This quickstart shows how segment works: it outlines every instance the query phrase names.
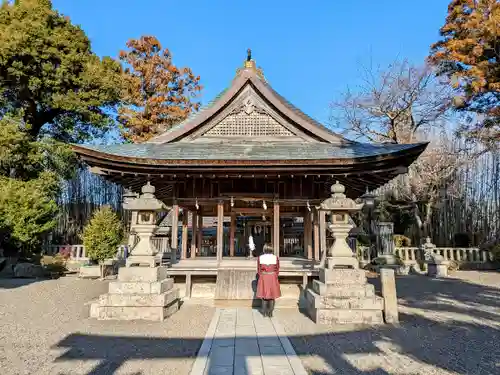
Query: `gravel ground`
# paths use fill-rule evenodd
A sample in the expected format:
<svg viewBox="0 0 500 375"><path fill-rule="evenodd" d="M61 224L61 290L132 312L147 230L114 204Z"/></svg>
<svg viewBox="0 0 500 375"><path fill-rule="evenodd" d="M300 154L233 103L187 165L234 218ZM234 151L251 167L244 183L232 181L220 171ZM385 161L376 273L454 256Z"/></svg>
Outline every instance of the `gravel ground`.
<svg viewBox="0 0 500 375"><path fill-rule="evenodd" d="M0 280L0 367L2 375L19 374L34 374L69 375L86 374L90 375L113 374L141 375L152 374L188 374L210 323L214 309L206 306L182 306L180 311L163 322L133 322L99 321L89 318L89 302L107 291L107 282L77 279L73 277L66 277L58 280Z"/></svg>
<svg viewBox="0 0 500 375"><path fill-rule="evenodd" d="M347 327L341 330L317 326L301 313L293 310L281 310L276 314L285 328L296 351L310 374L368 374L372 375L395 374L482 374L489 375L500 374L500 272L458 271L448 279L433 279L423 276L404 276L397 279L401 323L399 327L383 326L377 329L366 329Z"/></svg>

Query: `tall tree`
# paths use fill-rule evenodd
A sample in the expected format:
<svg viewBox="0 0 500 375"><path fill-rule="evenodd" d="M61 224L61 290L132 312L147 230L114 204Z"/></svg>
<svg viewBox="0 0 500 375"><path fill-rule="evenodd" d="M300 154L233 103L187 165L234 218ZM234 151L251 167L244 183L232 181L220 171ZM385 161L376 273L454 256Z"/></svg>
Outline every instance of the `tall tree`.
<svg viewBox="0 0 500 375"><path fill-rule="evenodd" d="M445 24L440 30L441 40L435 43L431 47L430 61L439 67L439 73L448 76L452 85L459 91L455 101L458 108L478 113L482 116L471 118L468 125L463 129L468 135L491 144L491 140L500 141L500 2L496 0L452 0L449 5Z"/></svg>
<svg viewBox="0 0 500 375"><path fill-rule="evenodd" d="M119 111L119 120L123 127L123 135L128 141L137 142L145 141L166 130L183 120L193 111L198 111L200 103L195 100L201 90L200 77L194 75L190 68L179 68L173 64L171 52L167 49L163 49L159 41L154 36L144 36L139 39L133 39L127 42L128 50L120 52L120 59L126 64L125 75L125 83L124 104Z"/></svg>
<svg viewBox="0 0 500 375"><path fill-rule="evenodd" d="M348 89L340 101L333 104L334 118L345 134L375 142L387 142L405 144L426 141L430 141L428 148L418 160L410 166L408 173L395 180L384 188L386 207L397 209L410 209L415 218L421 238L428 234L433 211L444 192L448 194L452 192L454 173L462 162L461 154L455 149L452 141L447 133L445 125L450 108L450 93L448 88L437 80L432 70L427 67L416 67L405 61L397 61L384 70L369 68L364 69L364 83L355 93Z"/></svg>
<svg viewBox="0 0 500 375"><path fill-rule="evenodd" d="M105 129L113 122L107 111L118 103L121 93L121 68L119 63L109 58L101 59L92 52L89 39L81 28L72 24L70 20L53 9L51 0L17 0L13 2L4 0L0 7L0 116L8 112L21 111L24 122L31 125L26 131L33 138L47 134L60 140L77 142L88 138L97 131Z"/></svg>
<svg viewBox="0 0 500 375"><path fill-rule="evenodd" d="M41 236L55 226L58 209L55 199L60 191L62 176L67 177L71 175L72 168L67 167L75 164L70 162L74 155L67 146L50 139L34 141L24 128L24 123L18 118L4 116L0 121L0 254L3 249L14 252L22 248L26 252L35 251L40 242Z"/></svg>

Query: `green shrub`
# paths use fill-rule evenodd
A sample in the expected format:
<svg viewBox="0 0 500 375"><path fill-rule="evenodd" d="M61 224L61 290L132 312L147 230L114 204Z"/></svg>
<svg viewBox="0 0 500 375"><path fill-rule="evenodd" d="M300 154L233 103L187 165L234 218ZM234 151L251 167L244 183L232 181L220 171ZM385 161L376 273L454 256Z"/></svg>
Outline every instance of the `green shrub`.
<svg viewBox="0 0 500 375"><path fill-rule="evenodd" d="M385 257L381 256L377 257L372 260L372 264L378 265L378 266L387 264L387 260ZM396 264L401 266L405 265L405 264L401 258L399 256L395 256Z"/></svg>
<svg viewBox="0 0 500 375"><path fill-rule="evenodd" d="M117 253L117 248L123 238L123 227L116 213L109 207L103 207L94 213L90 221L85 228L81 236L87 255L91 260L96 261L101 265L101 277L103 272L103 261L114 258Z"/></svg>
<svg viewBox="0 0 500 375"><path fill-rule="evenodd" d="M54 256L43 256L40 261L40 263L43 267L47 273L54 274L54 273L59 275L62 274L67 271L66 265L66 261L63 256L62 256L58 254Z"/></svg>
<svg viewBox="0 0 500 375"><path fill-rule="evenodd" d="M458 271L460 267L460 264L456 261L450 261L448 266L448 270L451 271Z"/></svg>
<svg viewBox="0 0 500 375"><path fill-rule="evenodd" d="M411 245L411 239L403 235L394 235L393 238L394 238L394 242L396 247L410 247Z"/></svg>
<svg viewBox="0 0 500 375"><path fill-rule="evenodd" d="M496 245L491 246L490 250L489 250L493 256L493 260L497 262L500 262L500 243L494 244Z"/></svg>

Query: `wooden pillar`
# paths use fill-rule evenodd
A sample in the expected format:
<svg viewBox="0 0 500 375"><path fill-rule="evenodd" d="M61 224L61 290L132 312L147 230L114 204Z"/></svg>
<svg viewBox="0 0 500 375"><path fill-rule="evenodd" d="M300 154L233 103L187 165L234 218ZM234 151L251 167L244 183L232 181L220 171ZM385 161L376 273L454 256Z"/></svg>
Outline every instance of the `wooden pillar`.
<svg viewBox="0 0 500 375"><path fill-rule="evenodd" d="M275 201L274 203L273 212L273 242L274 254L279 257L280 243L280 209L279 202Z"/></svg>
<svg viewBox="0 0 500 375"><path fill-rule="evenodd" d="M320 211L316 210L315 209L314 216L313 230L314 234L314 258L315 260L319 260L320 256L320 231L319 226L320 228L319 219L321 214Z"/></svg>
<svg viewBox="0 0 500 375"><path fill-rule="evenodd" d="M171 239L171 247L172 251L171 256L171 261L172 263L176 261L178 246L178 225L179 207L178 205L175 201L172 207L172 218Z"/></svg>
<svg viewBox="0 0 500 375"><path fill-rule="evenodd" d="M217 205L217 259L218 261L222 260L223 252L223 228L224 210L223 201L219 201Z"/></svg>
<svg viewBox="0 0 500 375"><path fill-rule="evenodd" d="M230 233L230 240L229 238L230 244L230 256L233 257L234 257L235 247L235 239L236 219L236 215L235 213L231 213Z"/></svg>
<svg viewBox="0 0 500 375"><path fill-rule="evenodd" d="M184 209L182 222L181 247L182 245L181 254L181 259L186 259L187 255L188 234L188 221L189 211L185 210Z"/></svg>
<svg viewBox="0 0 500 375"><path fill-rule="evenodd" d="M198 225L197 212L193 212L192 215L192 230L191 249L191 258L195 258L196 256L197 243L198 231Z"/></svg>
<svg viewBox="0 0 500 375"><path fill-rule="evenodd" d="M199 212L197 216L198 220L198 224L197 228L198 230L197 237L197 249L200 255L202 251L203 239L203 217L202 212Z"/></svg>
<svg viewBox="0 0 500 375"><path fill-rule="evenodd" d="M304 256L308 259L312 259L312 230L311 213L310 211L306 209L304 217Z"/></svg>
<svg viewBox="0 0 500 375"><path fill-rule="evenodd" d="M327 247L326 242L326 232L327 230L325 216L326 218L326 212L324 211L319 211L319 220L320 242L320 254L322 265L324 265L323 263L325 262L326 258Z"/></svg>

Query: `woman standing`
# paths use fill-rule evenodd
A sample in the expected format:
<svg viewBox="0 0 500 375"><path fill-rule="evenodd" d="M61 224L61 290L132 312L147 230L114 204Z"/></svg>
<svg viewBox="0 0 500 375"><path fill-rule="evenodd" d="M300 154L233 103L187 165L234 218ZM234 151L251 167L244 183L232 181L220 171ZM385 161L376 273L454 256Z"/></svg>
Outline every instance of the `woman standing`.
<svg viewBox="0 0 500 375"><path fill-rule="evenodd" d="M263 254L258 257L258 280L256 297L262 299L262 314L268 317L272 317L275 303L275 299L281 297L280 287L278 278L279 272L279 259L273 252L273 247L266 243L263 248Z"/></svg>

